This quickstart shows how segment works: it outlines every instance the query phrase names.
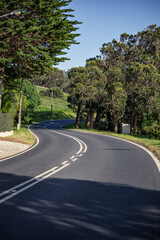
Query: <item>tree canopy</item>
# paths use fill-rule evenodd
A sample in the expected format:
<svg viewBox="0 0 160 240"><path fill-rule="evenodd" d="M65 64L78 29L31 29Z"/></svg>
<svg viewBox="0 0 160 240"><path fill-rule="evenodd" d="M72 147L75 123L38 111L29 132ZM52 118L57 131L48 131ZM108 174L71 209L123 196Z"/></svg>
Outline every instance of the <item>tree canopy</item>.
<svg viewBox="0 0 160 240"><path fill-rule="evenodd" d="M78 43L75 39L79 34L74 32L78 29L77 25L81 23L76 20L71 19L75 16L72 14L73 10L67 7L72 0L23 0L25 1L17 0L2 0L0 3L0 15L6 15L13 11L18 10L22 13L20 16L11 15L11 16L2 17L0 23L0 105L1 107L2 87L4 81L12 82L17 78L29 78L34 74L43 74L49 72L52 68L52 66L57 64L58 62L68 60L63 56L72 44L76 44Z"/></svg>
<svg viewBox="0 0 160 240"><path fill-rule="evenodd" d="M76 94L81 84L82 92L85 92L85 102L83 99L83 110L87 115L87 122L86 127L92 127L99 128L100 124L100 120L106 118L106 129L116 132L118 131L118 123L123 122L127 122L131 124L131 129L134 134L137 131L141 133L147 124L153 124L159 128L160 120L160 40L160 28L155 25L152 25L134 35L125 33L121 34L119 42L113 38L112 42L104 43L100 49L101 55L86 61L86 65L82 70L87 73L85 80L81 81L79 69L72 74L73 70L72 68L69 72L69 78L75 82L74 89L71 93L69 100L72 105L77 103L77 111L79 111L79 103L81 96ZM95 113L97 114L93 125L93 121ZM76 101L72 102L71 100L76 98ZM88 123L88 119L90 119L90 123Z"/></svg>

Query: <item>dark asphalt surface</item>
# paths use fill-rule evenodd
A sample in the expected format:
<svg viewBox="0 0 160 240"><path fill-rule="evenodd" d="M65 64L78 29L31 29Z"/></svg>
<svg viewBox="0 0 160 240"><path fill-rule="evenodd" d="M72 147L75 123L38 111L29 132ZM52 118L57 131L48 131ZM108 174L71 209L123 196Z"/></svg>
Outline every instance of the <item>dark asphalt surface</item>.
<svg viewBox="0 0 160 240"><path fill-rule="evenodd" d="M130 143L107 136L103 136L67 130L62 130L61 126L69 122L71 122L66 120L48 121L33 125L30 129L39 137L40 141L39 146L28 152L0 163L0 193L17 185L29 180L42 173L52 168L57 167L58 171L44 180L0 204L0 239L3 240L101 240L113 239L129 240L160 240L160 174L152 158L142 149ZM76 161L70 158L76 154L80 147L77 141L61 134L65 134L76 137L84 142L87 146L87 151L78 156ZM65 162L69 163L65 168L61 169Z"/></svg>

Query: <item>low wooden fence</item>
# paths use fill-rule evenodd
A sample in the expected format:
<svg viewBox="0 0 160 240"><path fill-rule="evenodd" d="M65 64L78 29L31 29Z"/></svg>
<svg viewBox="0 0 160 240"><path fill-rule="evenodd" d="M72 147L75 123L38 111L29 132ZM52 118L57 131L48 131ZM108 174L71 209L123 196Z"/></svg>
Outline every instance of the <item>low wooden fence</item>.
<svg viewBox="0 0 160 240"><path fill-rule="evenodd" d="M13 126L12 115L11 113L0 113L0 132L12 131L13 130Z"/></svg>

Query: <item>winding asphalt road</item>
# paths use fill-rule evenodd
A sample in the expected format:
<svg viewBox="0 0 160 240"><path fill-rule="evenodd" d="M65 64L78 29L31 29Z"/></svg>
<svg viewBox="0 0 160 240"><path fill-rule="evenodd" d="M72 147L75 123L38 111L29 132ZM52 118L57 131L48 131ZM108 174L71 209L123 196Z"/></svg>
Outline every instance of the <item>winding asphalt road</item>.
<svg viewBox="0 0 160 240"><path fill-rule="evenodd" d="M40 141L38 145L33 149L21 155L11 158L0 163L0 240L7 240L99 240L115 239L160 240L160 174L153 160L147 152L135 145L112 137L85 133L67 130L62 130L61 126L71 122L68 120L61 120L57 121L47 121L32 125L31 130L36 134Z"/></svg>

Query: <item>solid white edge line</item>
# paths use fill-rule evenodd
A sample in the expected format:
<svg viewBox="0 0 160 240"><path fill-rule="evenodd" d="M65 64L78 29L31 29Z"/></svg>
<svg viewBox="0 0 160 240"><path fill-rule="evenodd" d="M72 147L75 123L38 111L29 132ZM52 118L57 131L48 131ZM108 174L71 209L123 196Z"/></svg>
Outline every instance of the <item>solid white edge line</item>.
<svg viewBox="0 0 160 240"><path fill-rule="evenodd" d="M23 151L18 153L2 159L0 159L0 162L2 162L12 158L16 157L25 153L35 148L39 143L39 139L30 129L31 124L30 126L29 124L28 129L36 139L36 143L32 146Z"/></svg>
<svg viewBox="0 0 160 240"><path fill-rule="evenodd" d="M96 133L82 132L81 130L81 133L88 134L97 135L106 137L115 138L119 140L125 141L132 144L137 146L141 148L149 154L154 161L160 173L160 162L156 156L149 150L145 147L137 143L133 142L129 140L128 140L118 137L108 135L98 134L100 133ZM69 130L72 131L76 131L74 130Z"/></svg>
<svg viewBox="0 0 160 240"><path fill-rule="evenodd" d="M116 137L112 136L108 136L111 137L125 141L137 146L141 148L149 154L154 161L160 173L160 162L156 156L149 150L145 147L137 143L135 143L129 140L123 139Z"/></svg>

